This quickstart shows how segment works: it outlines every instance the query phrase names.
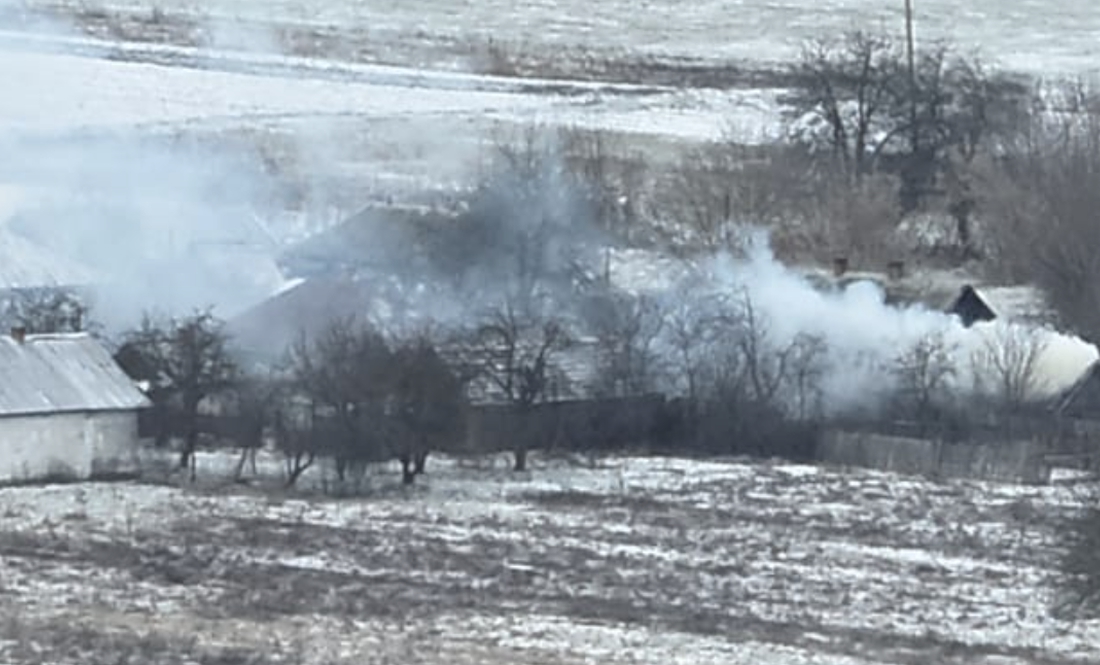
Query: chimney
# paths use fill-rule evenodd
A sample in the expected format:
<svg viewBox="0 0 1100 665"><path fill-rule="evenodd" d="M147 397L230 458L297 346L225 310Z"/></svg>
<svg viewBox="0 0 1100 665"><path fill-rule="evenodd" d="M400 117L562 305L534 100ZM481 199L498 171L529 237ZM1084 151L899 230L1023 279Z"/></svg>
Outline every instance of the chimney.
<svg viewBox="0 0 1100 665"><path fill-rule="evenodd" d="M11 328L11 338L19 344L23 344L25 340L26 334L26 328L22 326L19 326Z"/></svg>
<svg viewBox="0 0 1100 665"><path fill-rule="evenodd" d="M895 260L888 263L887 268L887 275L889 279L895 281L904 278L905 274L905 265L903 260Z"/></svg>
<svg viewBox="0 0 1100 665"><path fill-rule="evenodd" d="M838 257L833 259L833 272L835 277L840 277L847 273L849 266L849 262L847 257Z"/></svg>

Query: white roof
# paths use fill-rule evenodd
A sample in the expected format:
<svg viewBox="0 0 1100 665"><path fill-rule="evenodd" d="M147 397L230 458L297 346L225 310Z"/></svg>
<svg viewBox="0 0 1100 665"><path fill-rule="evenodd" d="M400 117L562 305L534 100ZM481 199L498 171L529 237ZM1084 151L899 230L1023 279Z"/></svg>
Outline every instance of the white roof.
<svg viewBox="0 0 1100 665"><path fill-rule="evenodd" d="M8 335L0 336L0 417L4 416L84 411L132 410L150 406L147 398L121 369L102 345L86 333L70 334L27 335L22 344Z"/></svg>
<svg viewBox="0 0 1100 665"><path fill-rule="evenodd" d="M0 290L33 289L86 286L97 282L95 273L77 262L61 256L18 235L7 229L0 227Z"/></svg>
<svg viewBox="0 0 1100 665"><path fill-rule="evenodd" d="M976 292L998 317L1007 321L1028 322L1048 322L1053 315L1041 290L1033 286L1023 285L1017 286L980 286L974 287Z"/></svg>

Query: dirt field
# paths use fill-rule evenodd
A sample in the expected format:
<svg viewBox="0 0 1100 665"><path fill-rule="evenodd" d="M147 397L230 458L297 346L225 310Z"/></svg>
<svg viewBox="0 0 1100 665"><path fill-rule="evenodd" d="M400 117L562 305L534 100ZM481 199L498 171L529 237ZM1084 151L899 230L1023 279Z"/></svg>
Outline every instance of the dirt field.
<svg viewBox="0 0 1100 665"><path fill-rule="evenodd" d="M1070 490L955 483L945 485L863 472L849 474L799 466L617 458L598 468L543 461L528 477L516 477L500 467L475 469L436 459L423 485L408 491L394 485L393 473L371 477L368 496L340 501L278 495L240 487L193 489L137 484L81 484L0 490L0 660L13 663L804 663L1069 663L1100 658L1100 624L1064 624L1049 618L1045 583L1055 552L1050 543L1060 517L1076 503Z"/></svg>

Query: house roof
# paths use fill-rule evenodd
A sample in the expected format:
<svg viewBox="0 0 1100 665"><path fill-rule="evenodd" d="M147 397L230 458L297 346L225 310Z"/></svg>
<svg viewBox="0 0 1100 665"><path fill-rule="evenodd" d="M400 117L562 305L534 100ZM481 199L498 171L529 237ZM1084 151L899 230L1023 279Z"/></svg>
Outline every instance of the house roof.
<svg viewBox="0 0 1100 665"><path fill-rule="evenodd" d="M985 300L977 292L971 285L965 285L959 295L949 309L949 313L957 315L962 321L964 326L968 327L979 321L991 321L997 318L997 314Z"/></svg>
<svg viewBox="0 0 1100 665"><path fill-rule="evenodd" d="M97 282L98 278L93 270L77 262L61 256L0 226L0 290L34 289L85 286Z"/></svg>
<svg viewBox="0 0 1100 665"><path fill-rule="evenodd" d="M1025 285L1013 286L989 286L975 287L968 284L963 286L959 293L947 311L960 316L967 327L977 321L990 321L996 319L1025 323L1049 323L1054 317L1041 291L1034 287Z"/></svg>
<svg viewBox="0 0 1100 665"><path fill-rule="evenodd" d="M374 311L376 294L372 285L363 280L331 278L312 278L300 282L230 319L227 327L236 345L246 352L267 356L280 356L304 334L309 338L321 332L333 322L355 316L364 319Z"/></svg>
<svg viewBox="0 0 1100 665"><path fill-rule="evenodd" d="M1075 384L1062 394L1055 405L1055 411L1060 415L1075 418L1086 418L1095 419L1100 417L1100 362L1094 362Z"/></svg>
<svg viewBox="0 0 1100 665"><path fill-rule="evenodd" d="M425 207L372 206L364 209L341 223L288 247L281 255L279 261L291 276L306 276L351 271L368 266L383 266L404 265L414 260L420 246L426 241L432 230L436 230L457 217L454 213L436 211Z"/></svg>
<svg viewBox="0 0 1100 665"><path fill-rule="evenodd" d="M9 336L0 337L0 417L5 416L81 411L133 410L149 406L148 399L114 361L102 345L86 333L27 335L22 343Z"/></svg>

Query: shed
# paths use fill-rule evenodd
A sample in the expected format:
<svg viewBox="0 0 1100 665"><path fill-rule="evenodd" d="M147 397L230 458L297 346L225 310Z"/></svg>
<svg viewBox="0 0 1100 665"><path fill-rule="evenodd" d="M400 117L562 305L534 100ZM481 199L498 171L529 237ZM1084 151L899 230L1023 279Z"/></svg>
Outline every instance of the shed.
<svg viewBox="0 0 1100 665"><path fill-rule="evenodd" d="M29 335L18 329L0 339L0 431L0 483L27 482L61 479L90 479L134 475L139 469L138 412L150 405L148 400L99 342L86 333Z"/></svg>

